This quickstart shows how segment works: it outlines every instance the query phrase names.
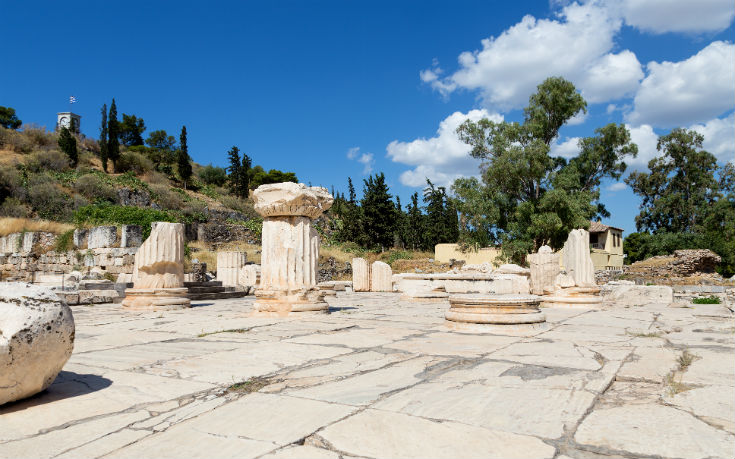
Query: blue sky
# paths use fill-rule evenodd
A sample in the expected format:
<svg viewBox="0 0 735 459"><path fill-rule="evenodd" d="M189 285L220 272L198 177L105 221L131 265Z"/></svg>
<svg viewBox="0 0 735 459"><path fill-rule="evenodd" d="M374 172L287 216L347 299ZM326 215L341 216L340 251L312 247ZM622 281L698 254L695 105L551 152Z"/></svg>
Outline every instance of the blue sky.
<svg viewBox="0 0 735 459"><path fill-rule="evenodd" d="M567 2L394 1L244 2L15 2L0 0L0 17L6 38L0 72L0 105L15 107L22 121L53 127L56 112L68 110L69 95L78 98L72 110L81 115L84 134L97 138L101 106L115 96L119 112L143 117L149 132L161 128L177 136L183 123L188 127L190 155L198 163L225 166L227 149L236 144L263 167L294 171L303 182L345 190L348 175L358 184L367 172L384 171L392 191L406 203L411 193L420 189L426 175L444 185L457 176L476 173L477 165L453 135L454 126L469 116L516 120L535 86L548 76L560 75L572 80L589 101L589 116L563 129L554 150L558 155L574 155L578 138L609 122L626 122L642 152L630 167L641 169L655 154L655 137L676 126L693 127L706 134L705 147L724 162L735 158L735 55L732 1L627 0L576 4ZM632 233L639 200L623 184L604 183L601 198L613 215L607 222Z"/></svg>

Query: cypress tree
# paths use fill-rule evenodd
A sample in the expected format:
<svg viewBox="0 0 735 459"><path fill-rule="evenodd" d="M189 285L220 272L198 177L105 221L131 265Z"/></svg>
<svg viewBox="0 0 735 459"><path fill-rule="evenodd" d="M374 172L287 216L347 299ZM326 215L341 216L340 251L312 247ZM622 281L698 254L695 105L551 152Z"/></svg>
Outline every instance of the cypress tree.
<svg viewBox="0 0 735 459"><path fill-rule="evenodd" d="M247 154L243 153L242 158L242 164L240 170L240 177L239 177L241 193L241 197L246 199L249 197L250 181L250 176L249 172L251 167L252 162L250 157Z"/></svg>
<svg viewBox="0 0 735 459"><path fill-rule="evenodd" d="M422 248L422 241L424 222L424 217L421 213L418 203L418 194L416 191L411 197L411 203L407 209L407 214L406 229L404 239L407 247L409 247L414 250L418 248Z"/></svg>
<svg viewBox="0 0 735 459"><path fill-rule="evenodd" d="M228 158L230 166L227 168L229 174L228 179L231 192L237 196L241 196L241 171L242 165L239 154L239 147L233 146L228 152Z"/></svg>
<svg viewBox="0 0 735 459"><path fill-rule="evenodd" d="M119 123L117 119L117 112L115 100L113 97L110 108L108 120L108 131L107 154L108 158L113 162L113 169L117 171L117 164L120 155L119 146Z"/></svg>
<svg viewBox="0 0 735 459"><path fill-rule="evenodd" d="M76 168L78 160L78 155L76 139L68 128L62 126L61 130L60 135L57 142L59 147L69 158L72 168Z"/></svg>
<svg viewBox="0 0 735 459"><path fill-rule="evenodd" d="M185 188L192 175L192 167L190 162L190 158L188 154L187 135L186 127L183 126L181 131L180 140L180 148L177 157L177 166L179 174Z"/></svg>
<svg viewBox="0 0 735 459"><path fill-rule="evenodd" d="M100 156L104 172L107 172L108 154L108 143L107 138L108 134L107 115L107 105L103 104L101 111L101 120L99 144L100 150Z"/></svg>

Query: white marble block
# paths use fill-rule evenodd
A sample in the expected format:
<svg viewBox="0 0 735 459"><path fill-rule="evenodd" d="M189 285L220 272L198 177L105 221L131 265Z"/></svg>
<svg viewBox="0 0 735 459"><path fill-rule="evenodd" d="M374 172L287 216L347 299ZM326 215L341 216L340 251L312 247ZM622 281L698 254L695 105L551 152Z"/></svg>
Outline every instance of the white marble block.
<svg viewBox="0 0 735 459"><path fill-rule="evenodd" d="M549 246L542 246L536 254L529 254L527 257L530 267L531 292L535 295L542 295L546 292L549 293L553 292L556 278L560 272L559 259L559 254L553 252Z"/></svg>
<svg viewBox="0 0 735 459"><path fill-rule="evenodd" d="M217 252L217 274L216 279L222 282L222 286L238 286L239 284L240 271L246 262L246 252L229 251L227 252Z"/></svg>
<svg viewBox="0 0 735 459"><path fill-rule="evenodd" d="M50 288L23 283L0 283L0 405L34 395L50 386L72 353L75 334L75 326L71 310Z"/></svg>
<svg viewBox="0 0 735 459"><path fill-rule="evenodd" d="M255 293L257 299L254 305L254 314L259 315L285 316L291 312L314 311L328 311L328 305L323 298L323 294L317 286L317 279L319 251L319 237L317 232L312 226L312 221L332 206L333 198L324 187L308 187L302 184L287 182L275 184L261 185L253 193L255 211L264 217L262 236L261 271L260 284Z"/></svg>
<svg viewBox="0 0 735 459"><path fill-rule="evenodd" d="M389 264L379 261L375 261L372 265L371 270L370 283L370 290L374 292L393 292L392 279L392 270Z"/></svg>
<svg viewBox="0 0 735 459"><path fill-rule="evenodd" d="M590 256L589 237L589 233L582 228L571 231L563 249L563 263L566 271L574 280L577 287L588 287L596 285L594 271L594 265Z"/></svg>
<svg viewBox="0 0 735 459"><path fill-rule="evenodd" d="M370 291L370 267L367 261L362 258L353 258L352 261L353 287L353 291L358 292L366 292Z"/></svg>

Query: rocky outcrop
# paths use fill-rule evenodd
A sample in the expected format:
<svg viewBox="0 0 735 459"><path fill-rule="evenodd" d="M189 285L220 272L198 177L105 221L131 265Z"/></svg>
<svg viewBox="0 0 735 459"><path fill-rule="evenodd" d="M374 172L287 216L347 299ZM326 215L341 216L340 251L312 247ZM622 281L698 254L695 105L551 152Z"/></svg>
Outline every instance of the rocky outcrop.
<svg viewBox="0 0 735 459"><path fill-rule="evenodd" d="M117 200L120 205L127 206L147 207L151 205L151 199L149 193L141 190L132 190L128 188L121 188L117 190Z"/></svg>
<svg viewBox="0 0 735 459"><path fill-rule="evenodd" d="M47 388L54 380L71 355L73 349L75 326L70 308L49 289L24 283L0 283L0 405L31 396Z"/></svg>

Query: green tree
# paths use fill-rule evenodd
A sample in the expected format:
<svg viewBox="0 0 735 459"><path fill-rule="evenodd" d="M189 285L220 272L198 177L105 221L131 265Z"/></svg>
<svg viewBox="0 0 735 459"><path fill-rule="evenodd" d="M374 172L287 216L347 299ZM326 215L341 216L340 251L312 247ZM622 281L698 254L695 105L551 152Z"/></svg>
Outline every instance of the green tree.
<svg viewBox="0 0 735 459"><path fill-rule="evenodd" d="M204 183L209 185L222 186L227 182L227 174L225 169L220 167L213 166L210 164L200 169L198 173L199 179Z"/></svg>
<svg viewBox="0 0 735 459"><path fill-rule="evenodd" d="M253 167L248 171L249 179L249 187L255 189L259 186L265 184L288 182L298 183L297 176L292 172L284 172L276 169L272 169L267 172L259 165Z"/></svg>
<svg viewBox="0 0 735 459"><path fill-rule="evenodd" d="M144 120L133 115L122 114L122 121L120 124L120 138L123 144L127 146L137 146L144 144L142 135L146 128L145 127Z"/></svg>
<svg viewBox="0 0 735 459"><path fill-rule="evenodd" d="M418 193L415 192L411 197L411 202L407 208L406 227L404 234L404 241L407 247L413 250L421 249L422 247L424 231L425 217L421 212L418 201Z"/></svg>
<svg viewBox="0 0 735 459"><path fill-rule="evenodd" d="M8 107L0 106L0 126L5 128L14 130L20 128L23 122L17 117L16 112L14 108Z"/></svg>
<svg viewBox="0 0 735 459"><path fill-rule="evenodd" d="M104 172L107 172L108 164L108 133L107 110L107 105L103 104L101 111L101 118L100 135L99 142L100 152L100 156Z"/></svg>
<svg viewBox="0 0 735 459"><path fill-rule="evenodd" d="M242 173L242 162L239 153L239 149L237 146L233 146L228 152L228 159L229 163L228 172L228 176L229 186L232 193L237 196L242 196L243 192L241 185L242 185L242 181L241 177Z"/></svg>
<svg viewBox="0 0 735 459"><path fill-rule="evenodd" d="M342 228L338 235L338 239L344 242L353 242L363 246L365 241L364 234L362 230L362 215L361 209L357 201L355 188L350 177L348 177L348 198L343 205L343 209L340 214L342 222Z"/></svg>
<svg viewBox="0 0 735 459"><path fill-rule="evenodd" d="M395 205L391 200L391 196L383 173L379 173L374 176L370 176L363 180L364 184L363 195L361 202L362 213L361 217L366 245L371 248L379 248L383 250L392 246L395 227Z"/></svg>
<svg viewBox="0 0 735 459"><path fill-rule="evenodd" d="M77 145L76 139L69 129L65 127L62 127L60 133L57 143L61 151L66 154L69 158L70 162L72 168L76 168L78 160L78 156Z"/></svg>
<svg viewBox="0 0 735 459"><path fill-rule="evenodd" d="M174 151L176 148L176 140L174 136L168 135L165 130L157 130L151 132L145 142L149 147L159 150Z"/></svg>
<svg viewBox="0 0 735 459"><path fill-rule="evenodd" d="M717 169L716 157L702 149L703 136L695 131L678 128L659 138L656 149L664 154L649 161L648 167L650 172L632 172L625 181L642 199L640 214L636 218L637 231L696 232L703 223L706 213L717 197L719 186L714 174Z"/></svg>
<svg viewBox="0 0 735 459"><path fill-rule="evenodd" d="M624 158L637 152L624 126L612 124L597 130L594 136L580 140L580 155L568 162L550 155L551 146L564 124L574 116L586 111L586 103L573 84L559 77L547 78L529 99L529 104L524 110L524 123L510 122L496 123L486 119L475 122L468 120L457 129L460 139L471 146L471 155L481 161L482 182L476 179L458 179L451 188L457 199L454 203L459 213L460 240L464 243L501 243L505 257L522 264L526 254L547 243L557 250L562 246L570 230L577 228L587 228L591 218L606 211L599 201L599 183L605 177L619 177L625 169Z"/></svg>
<svg viewBox="0 0 735 459"><path fill-rule="evenodd" d="M108 127L107 156L113 163L113 168L117 170L117 163L120 157L119 142L119 122L117 118L117 110L115 100L113 97L108 118Z"/></svg>
<svg viewBox="0 0 735 459"><path fill-rule="evenodd" d="M446 193L445 187L437 187L427 178L427 186L423 192L423 199L426 204L426 222L424 230L424 238L423 247L427 250L432 250L436 244L442 243L457 242L459 235L459 227L456 210L454 206L450 201Z"/></svg>
<svg viewBox="0 0 735 459"><path fill-rule="evenodd" d="M184 125L181 131L179 144L180 146L177 156L177 167L179 175L185 187L185 189L192 175L192 168L188 152L186 127Z"/></svg>

